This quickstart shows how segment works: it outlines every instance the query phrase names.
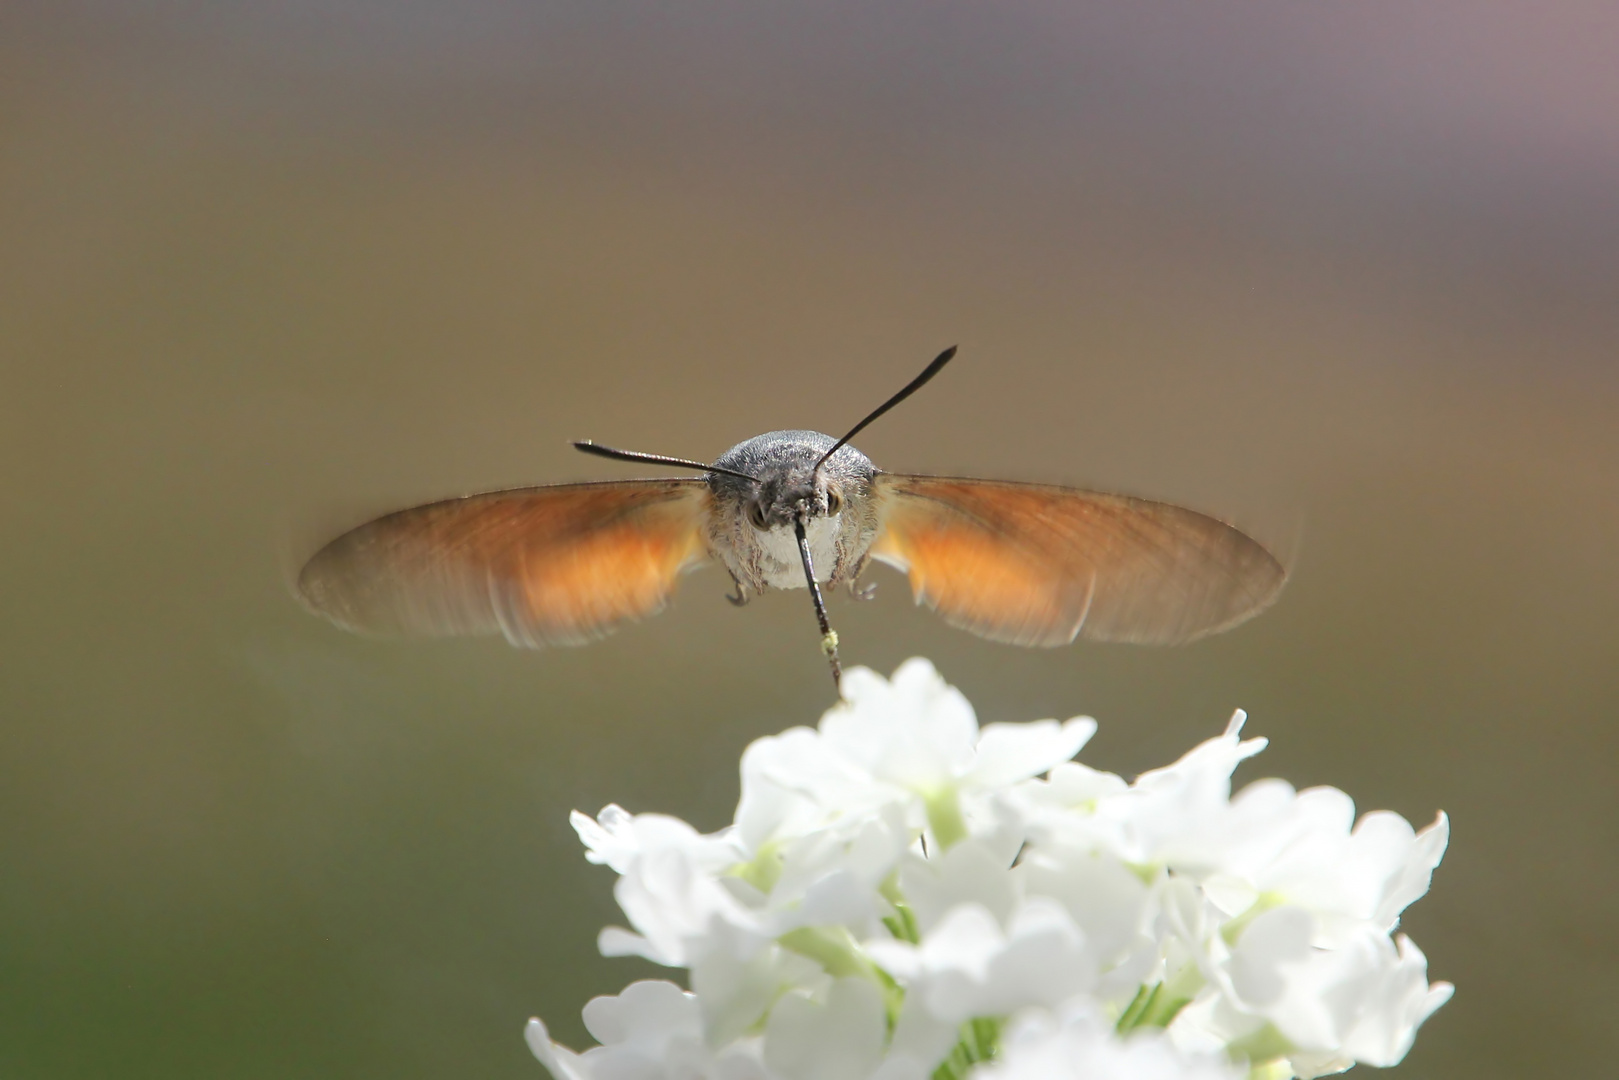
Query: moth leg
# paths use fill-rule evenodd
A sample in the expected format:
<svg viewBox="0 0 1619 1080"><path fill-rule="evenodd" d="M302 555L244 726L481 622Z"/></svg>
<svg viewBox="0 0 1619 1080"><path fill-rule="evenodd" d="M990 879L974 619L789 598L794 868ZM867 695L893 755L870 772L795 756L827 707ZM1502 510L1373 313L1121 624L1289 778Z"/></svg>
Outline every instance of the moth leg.
<svg viewBox="0 0 1619 1080"><path fill-rule="evenodd" d="M732 579L735 587L735 594L726 593L724 598L734 606L739 608L746 605L751 598L747 588L739 579L732 575Z"/></svg>
<svg viewBox="0 0 1619 1080"><path fill-rule="evenodd" d="M849 566L838 565L839 572L847 569L847 577L843 579L851 598L858 601L868 601L874 599L877 587L877 582L871 582L864 585L859 585L859 579L868 562L868 554L863 553Z"/></svg>

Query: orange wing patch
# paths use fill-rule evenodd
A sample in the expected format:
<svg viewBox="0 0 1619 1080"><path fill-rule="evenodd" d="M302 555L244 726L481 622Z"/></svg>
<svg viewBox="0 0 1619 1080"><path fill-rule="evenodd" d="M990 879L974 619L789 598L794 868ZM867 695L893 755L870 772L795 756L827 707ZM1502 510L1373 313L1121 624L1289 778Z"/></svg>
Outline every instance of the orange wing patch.
<svg viewBox="0 0 1619 1080"><path fill-rule="evenodd" d="M310 560L299 577L299 589L307 604L343 627L363 632L435 636L499 632L520 647L582 643L607 633L618 623L656 613L673 594L680 574L706 557L701 528L709 497L705 482L695 478L581 484L508 490L435 503L385 516L333 540Z"/></svg>
<svg viewBox="0 0 1619 1080"><path fill-rule="evenodd" d="M1263 547L1233 527L1203 514L1168 504L1046 485L884 474L876 481L885 524L872 555L908 572L916 599L938 611L950 623L992 639L1025 645L1051 646L1085 638L1143 643L1179 643L1235 625L1272 603L1286 572Z"/></svg>
<svg viewBox="0 0 1619 1080"><path fill-rule="evenodd" d="M916 602L939 611L951 624L992 639L1027 645L1056 645L1072 641L1089 606L1090 587L1080 592L1056 575L1036 555L1011 544L991 530L974 527L948 512L916 513L893 513L872 552L874 557L907 571Z"/></svg>
<svg viewBox="0 0 1619 1080"><path fill-rule="evenodd" d="M667 514L641 513L590 532L588 536L570 543L523 551L516 587L530 624L543 628L542 637L550 642L588 641L602 628L624 619L644 617L661 609L673 593L680 572L702 551L698 528L682 527Z"/></svg>

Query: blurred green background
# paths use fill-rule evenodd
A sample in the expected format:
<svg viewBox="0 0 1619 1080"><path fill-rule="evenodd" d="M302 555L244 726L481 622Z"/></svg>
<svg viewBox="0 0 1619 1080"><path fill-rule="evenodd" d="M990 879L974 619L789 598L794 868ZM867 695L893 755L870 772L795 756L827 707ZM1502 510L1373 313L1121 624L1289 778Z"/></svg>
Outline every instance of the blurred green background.
<svg viewBox="0 0 1619 1080"><path fill-rule="evenodd" d="M637 474L571 452L570 437L703 458L775 427L843 430L951 342L963 351L946 375L859 440L883 468L1070 482L1176 500L1231 517L1287 554L1296 572L1278 607L1236 632L1181 649L1014 650L952 631L910 604L902 578L878 568L879 602L832 606L849 661L886 669L927 654L993 720L1092 712L1102 724L1086 760L1127 774L1168 761L1244 707L1273 747L1242 774L1337 786L1425 825L1443 807L1455 820L1452 852L1405 925L1458 994L1425 1028L1398 1077L1599 1076L1619 1054L1619 835L1619 27L1610 2L1052 3L740 4L520 0L10 3L0 9L0 807L0 1076L34 1078L539 1077L520 1035L532 1013L579 1046L578 1007L651 969L595 955L594 933L616 917L607 871L585 865L565 815L614 801L719 827L735 805L737 756L749 739L818 717L830 693L802 593L730 609L716 570L688 578L674 610L590 648L524 655L497 642L388 643L351 638L303 612L285 584L302 558L332 533L394 506L492 486Z"/></svg>

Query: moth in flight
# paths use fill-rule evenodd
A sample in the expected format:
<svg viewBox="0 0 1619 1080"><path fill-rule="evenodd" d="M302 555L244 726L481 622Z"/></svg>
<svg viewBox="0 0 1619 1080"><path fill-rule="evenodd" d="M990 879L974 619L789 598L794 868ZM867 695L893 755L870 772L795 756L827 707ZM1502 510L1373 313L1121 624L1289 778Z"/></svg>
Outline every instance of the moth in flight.
<svg viewBox="0 0 1619 1080"><path fill-rule="evenodd" d="M1287 573L1262 545L1222 520L1167 503L1051 485L883 472L848 441L938 373L956 353L954 346L839 440L813 431L775 431L739 443L711 464L575 442L577 449L604 457L695 470L697 477L617 480L515 488L445 500L388 514L331 540L304 565L296 586L307 605L343 628L366 633L426 636L494 634L522 647L585 643L664 607L685 572L714 561L730 573L738 606L769 589L809 588L834 680L839 678L836 636L828 623L821 585L867 596L858 579L871 558L906 572L915 598L953 625L992 640L1046 648L1084 639L1151 644L1177 644L1230 628L1274 602Z"/></svg>

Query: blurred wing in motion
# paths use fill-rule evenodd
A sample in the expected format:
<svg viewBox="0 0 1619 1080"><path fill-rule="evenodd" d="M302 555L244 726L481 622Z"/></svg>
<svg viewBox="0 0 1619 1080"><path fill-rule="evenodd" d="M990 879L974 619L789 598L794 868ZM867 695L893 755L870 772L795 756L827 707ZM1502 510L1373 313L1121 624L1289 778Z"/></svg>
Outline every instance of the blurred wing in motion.
<svg viewBox="0 0 1619 1080"><path fill-rule="evenodd" d="M307 605L343 628L366 633L435 636L501 633L515 646L583 643L608 633L616 623L658 612L672 595L679 573L707 557L701 528L709 497L704 479L683 478L600 482L513 489L443 501L393 513L352 530L327 544L302 568L297 587Z"/></svg>
<svg viewBox="0 0 1619 1080"><path fill-rule="evenodd" d="M908 572L917 603L926 603L951 624L990 639L1023 645L1052 646L1085 639L1150 644L1181 643L1234 626L1271 604L1284 582L1285 570L1265 548L1235 528L1205 515L1169 504L1055 486L881 473L875 482L884 522L872 556Z"/></svg>

